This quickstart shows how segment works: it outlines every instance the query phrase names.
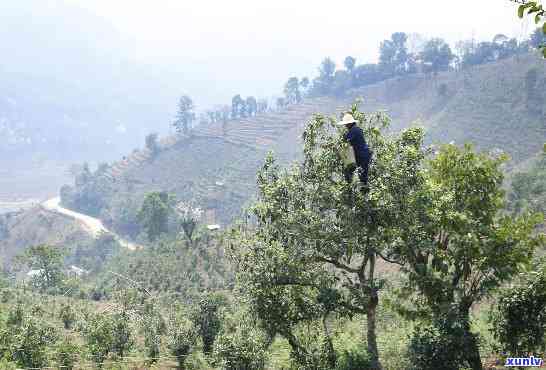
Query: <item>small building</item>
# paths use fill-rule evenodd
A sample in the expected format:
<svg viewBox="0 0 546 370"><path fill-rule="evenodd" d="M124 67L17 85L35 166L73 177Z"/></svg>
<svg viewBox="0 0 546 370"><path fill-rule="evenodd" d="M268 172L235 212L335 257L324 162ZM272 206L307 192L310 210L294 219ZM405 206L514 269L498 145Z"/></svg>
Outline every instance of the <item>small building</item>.
<svg viewBox="0 0 546 370"><path fill-rule="evenodd" d="M68 271L68 274L71 275L79 277L85 275L87 275L89 272L86 270L73 265L71 265Z"/></svg>

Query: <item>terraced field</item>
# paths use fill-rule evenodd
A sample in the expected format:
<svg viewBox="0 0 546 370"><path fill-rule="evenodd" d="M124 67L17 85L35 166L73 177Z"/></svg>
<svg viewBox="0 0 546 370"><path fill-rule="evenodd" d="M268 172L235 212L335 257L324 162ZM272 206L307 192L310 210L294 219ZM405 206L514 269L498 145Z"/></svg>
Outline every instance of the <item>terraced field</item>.
<svg viewBox="0 0 546 370"><path fill-rule="evenodd" d="M447 72L436 75L414 75L393 79L352 91L343 99L327 97L309 99L280 111L228 122L224 128L221 123L197 127L186 136L168 137L161 140L159 154L154 157L146 150L136 150L125 158L113 164L102 176L111 184L110 204L119 199L132 199L138 203L147 191L163 190L175 193L179 199L213 211L217 222L228 223L254 194L255 175L267 151L272 150L284 163L296 159L301 152L300 137L305 123L316 113L330 115L344 112L356 98L364 98L362 107L365 111L386 110L393 119L392 130L399 130L417 121L426 128L428 143L453 141L457 143L472 142L480 149L487 150L499 149L508 152L513 158L514 165L539 152L546 140L546 93L541 89L535 89L533 99L545 108L537 111L528 105L530 89L526 84L526 74L532 69L537 70L538 86L543 86L546 81L546 64L534 55L527 55L462 71Z"/></svg>

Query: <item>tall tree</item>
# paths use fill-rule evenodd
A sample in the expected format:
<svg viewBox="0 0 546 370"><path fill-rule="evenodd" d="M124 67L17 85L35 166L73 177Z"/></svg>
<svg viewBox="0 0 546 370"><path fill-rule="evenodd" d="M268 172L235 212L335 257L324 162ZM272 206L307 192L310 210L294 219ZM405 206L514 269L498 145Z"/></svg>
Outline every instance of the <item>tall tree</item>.
<svg viewBox="0 0 546 370"><path fill-rule="evenodd" d="M37 271L37 274L33 278L33 284L42 292L59 286L63 281L65 275L62 271L63 263L63 254L60 249L49 245L42 244L30 248L17 258L18 262L24 264L29 268Z"/></svg>
<svg viewBox="0 0 546 370"><path fill-rule="evenodd" d="M421 55L422 60L425 65L425 71L434 72L444 71L448 69L454 56L448 44L443 40L439 38L433 38L427 42L425 46Z"/></svg>
<svg viewBox="0 0 546 370"><path fill-rule="evenodd" d="M177 113L176 118L173 124L178 132L187 133L192 126L193 121L195 120L194 105L192 100L188 95L183 95L179 100L178 105L178 109Z"/></svg>
<svg viewBox="0 0 546 370"><path fill-rule="evenodd" d="M244 104L244 101L239 93L232 98L232 118L235 119L239 118L241 115L242 108Z"/></svg>
<svg viewBox="0 0 546 370"><path fill-rule="evenodd" d="M465 366L477 370L482 369L477 337L470 328L470 309L476 303L522 271L531 261L535 250L542 242L542 237L534 235L534 229L542 219L541 215L527 215L520 217L502 215L504 205L503 176L501 166L505 157L493 158L485 154L476 154L469 145L462 149L446 144L428 166L417 169L416 178L420 185L417 191L406 193L408 201L403 204L409 208L401 209L408 217L403 219L409 222L398 229L398 242L393 244L387 253L390 258L402 262L408 274L409 282L421 295L420 304L414 305L413 311L422 317L424 312L429 312L433 319L459 331L460 335L450 337L448 342L458 356L464 360Z"/></svg>
<svg viewBox="0 0 546 370"><path fill-rule="evenodd" d="M160 235L168 231L168 218L172 209L171 204L172 201L166 192L151 192L146 195L137 216L138 220L146 231L149 240L152 241L156 240Z"/></svg>
<svg viewBox="0 0 546 370"><path fill-rule="evenodd" d="M352 73L353 70L356 64L356 58L355 58L351 56L347 56L344 61L344 65L347 71L347 72Z"/></svg>
<svg viewBox="0 0 546 370"><path fill-rule="evenodd" d="M289 78L284 87L284 91L286 99L286 101L290 104L296 104L300 102L301 102L302 97L301 96L299 79L296 77L293 77Z"/></svg>
<svg viewBox="0 0 546 370"><path fill-rule="evenodd" d="M203 343L203 352L207 354L211 353L215 340L221 329L221 321L220 319L222 307L226 305L226 297L218 293L204 293L193 311L192 320Z"/></svg>
<svg viewBox="0 0 546 370"><path fill-rule="evenodd" d="M380 45L380 65L386 76L389 76L403 74L407 72L408 54L406 45L407 35L402 32L393 33L390 40L384 40Z"/></svg>
<svg viewBox="0 0 546 370"><path fill-rule="evenodd" d="M352 86L352 78L348 71L342 70L337 70L334 76L334 81L332 89L334 95L340 97L344 96L347 92Z"/></svg>
<svg viewBox="0 0 546 370"><path fill-rule="evenodd" d="M382 282L376 273L376 262L388 245L394 242L392 230L404 220L406 215L398 210L404 209L405 194L410 193L417 184L415 176L416 169L424 155L421 148L423 133L420 129L410 129L395 137L384 137L381 132L387 125L388 119L381 113L366 115L357 111L355 106L352 113L361 123L377 158L370 175L371 193L362 192L357 184L348 184L343 177L342 155L346 147L341 134L335 131L334 124L322 117L316 117L304 131L304 163L283 171L269 156L258 176L259 199L251 209L257 223L256 227L236 234L234 255L240 280L254 312L261 318L267 332L284 336L291 345L294 359L309 355L298 334L300 329L316 322L321 323L331 316L351 316L357 312L367 316L366 338L373 369L381 369L376 337L376 314ZM327 326L316 329L328 344L332 340Z"/></svg>
<svg viewBox="0 0 546 370"><path fill-rule="evenodd" d="M248 115L251 116L256 115L258 109L257 108L257 101L255 97L251 96L250 96L246 98L246 102L245 100Z"/></svg>
<svg viewBox="0 0 546 370"><path fill-rule="evenodd" d="M312 93L316 95L322 95L329 94L333 85L336 66L335 62L330 58L328 57L323 60L319 69L319 76L313 80Z"/></svg>

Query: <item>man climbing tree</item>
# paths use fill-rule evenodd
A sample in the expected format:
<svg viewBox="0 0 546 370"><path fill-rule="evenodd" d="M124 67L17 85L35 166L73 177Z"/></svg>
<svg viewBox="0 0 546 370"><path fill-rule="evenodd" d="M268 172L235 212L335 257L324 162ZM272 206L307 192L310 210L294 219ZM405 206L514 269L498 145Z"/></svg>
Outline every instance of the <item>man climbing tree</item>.
<svg viewBox="0 0 546 370"><path fill-rule="evenodd" d="M355 170L359 169L359 177L362 184L367 186L368 180L368 171L371 158L371 152L365 140L362 129L356 125L357 121L350 113L346 113L340 122L337 123L338 126L345 126L348 130L344 136L344 140L349 143L353 151L353 153L349 153L349 158L354 153L354 161L349 160L344 170L344 175L347 182L351 182Z"/></svg>
<svg viewBox="0 0 546 370"><path fill-rule="evenodd" d="M346 182L340 162L346 145L337 129L336 123L318 115L307 127L303 135L304 147L304 161L290 169L282 170L272 157L268 157L258 176L259 196L251 211L256 221L256 227L234 231L231 252L237 267L238 280L252 310L260 319L265 330L273 337L277 334L286 338L291 348L291 358L300 369L335 369L336 355L331 344L335 335L326 324L331 317L352 317L357 314L366 315L365 343L370 361L369 369L382 370L376 334L376 313L383 283L376 270L376 261L384 256L383 251L395 241L391 239L399 224L409 222L399 210L404 209L405 195L413 191L418 182L415 176L424 157L422 145L423 131L416 128L406 130L398 135L387 137L382 135L382 129L388 125L388 118L381 113L367 115L359 112L355 106L344 121L359 121L377 155L377 163L373 169L373 185L368 198Z"/></svg>

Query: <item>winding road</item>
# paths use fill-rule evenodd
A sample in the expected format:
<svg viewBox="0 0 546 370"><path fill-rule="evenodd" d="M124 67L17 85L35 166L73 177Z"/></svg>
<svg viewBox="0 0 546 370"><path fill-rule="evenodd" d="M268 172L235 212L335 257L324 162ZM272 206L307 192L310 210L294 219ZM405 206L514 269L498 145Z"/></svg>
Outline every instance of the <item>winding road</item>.
<svg viewBox="0 0 546 370"><path fill-rule="evenodd" d="M45 209L65 215L78 221L87 232L95 238L98 238L101 233L107 232L113 235L122 247L124 247L130 250L134 250L142 248L142 246L135 244L120 237L115 233L107 229L104 225L101 220L87 215L70 210L65 208L60 205L60 197L55 197L44 202L42 205Z"/></svg>

